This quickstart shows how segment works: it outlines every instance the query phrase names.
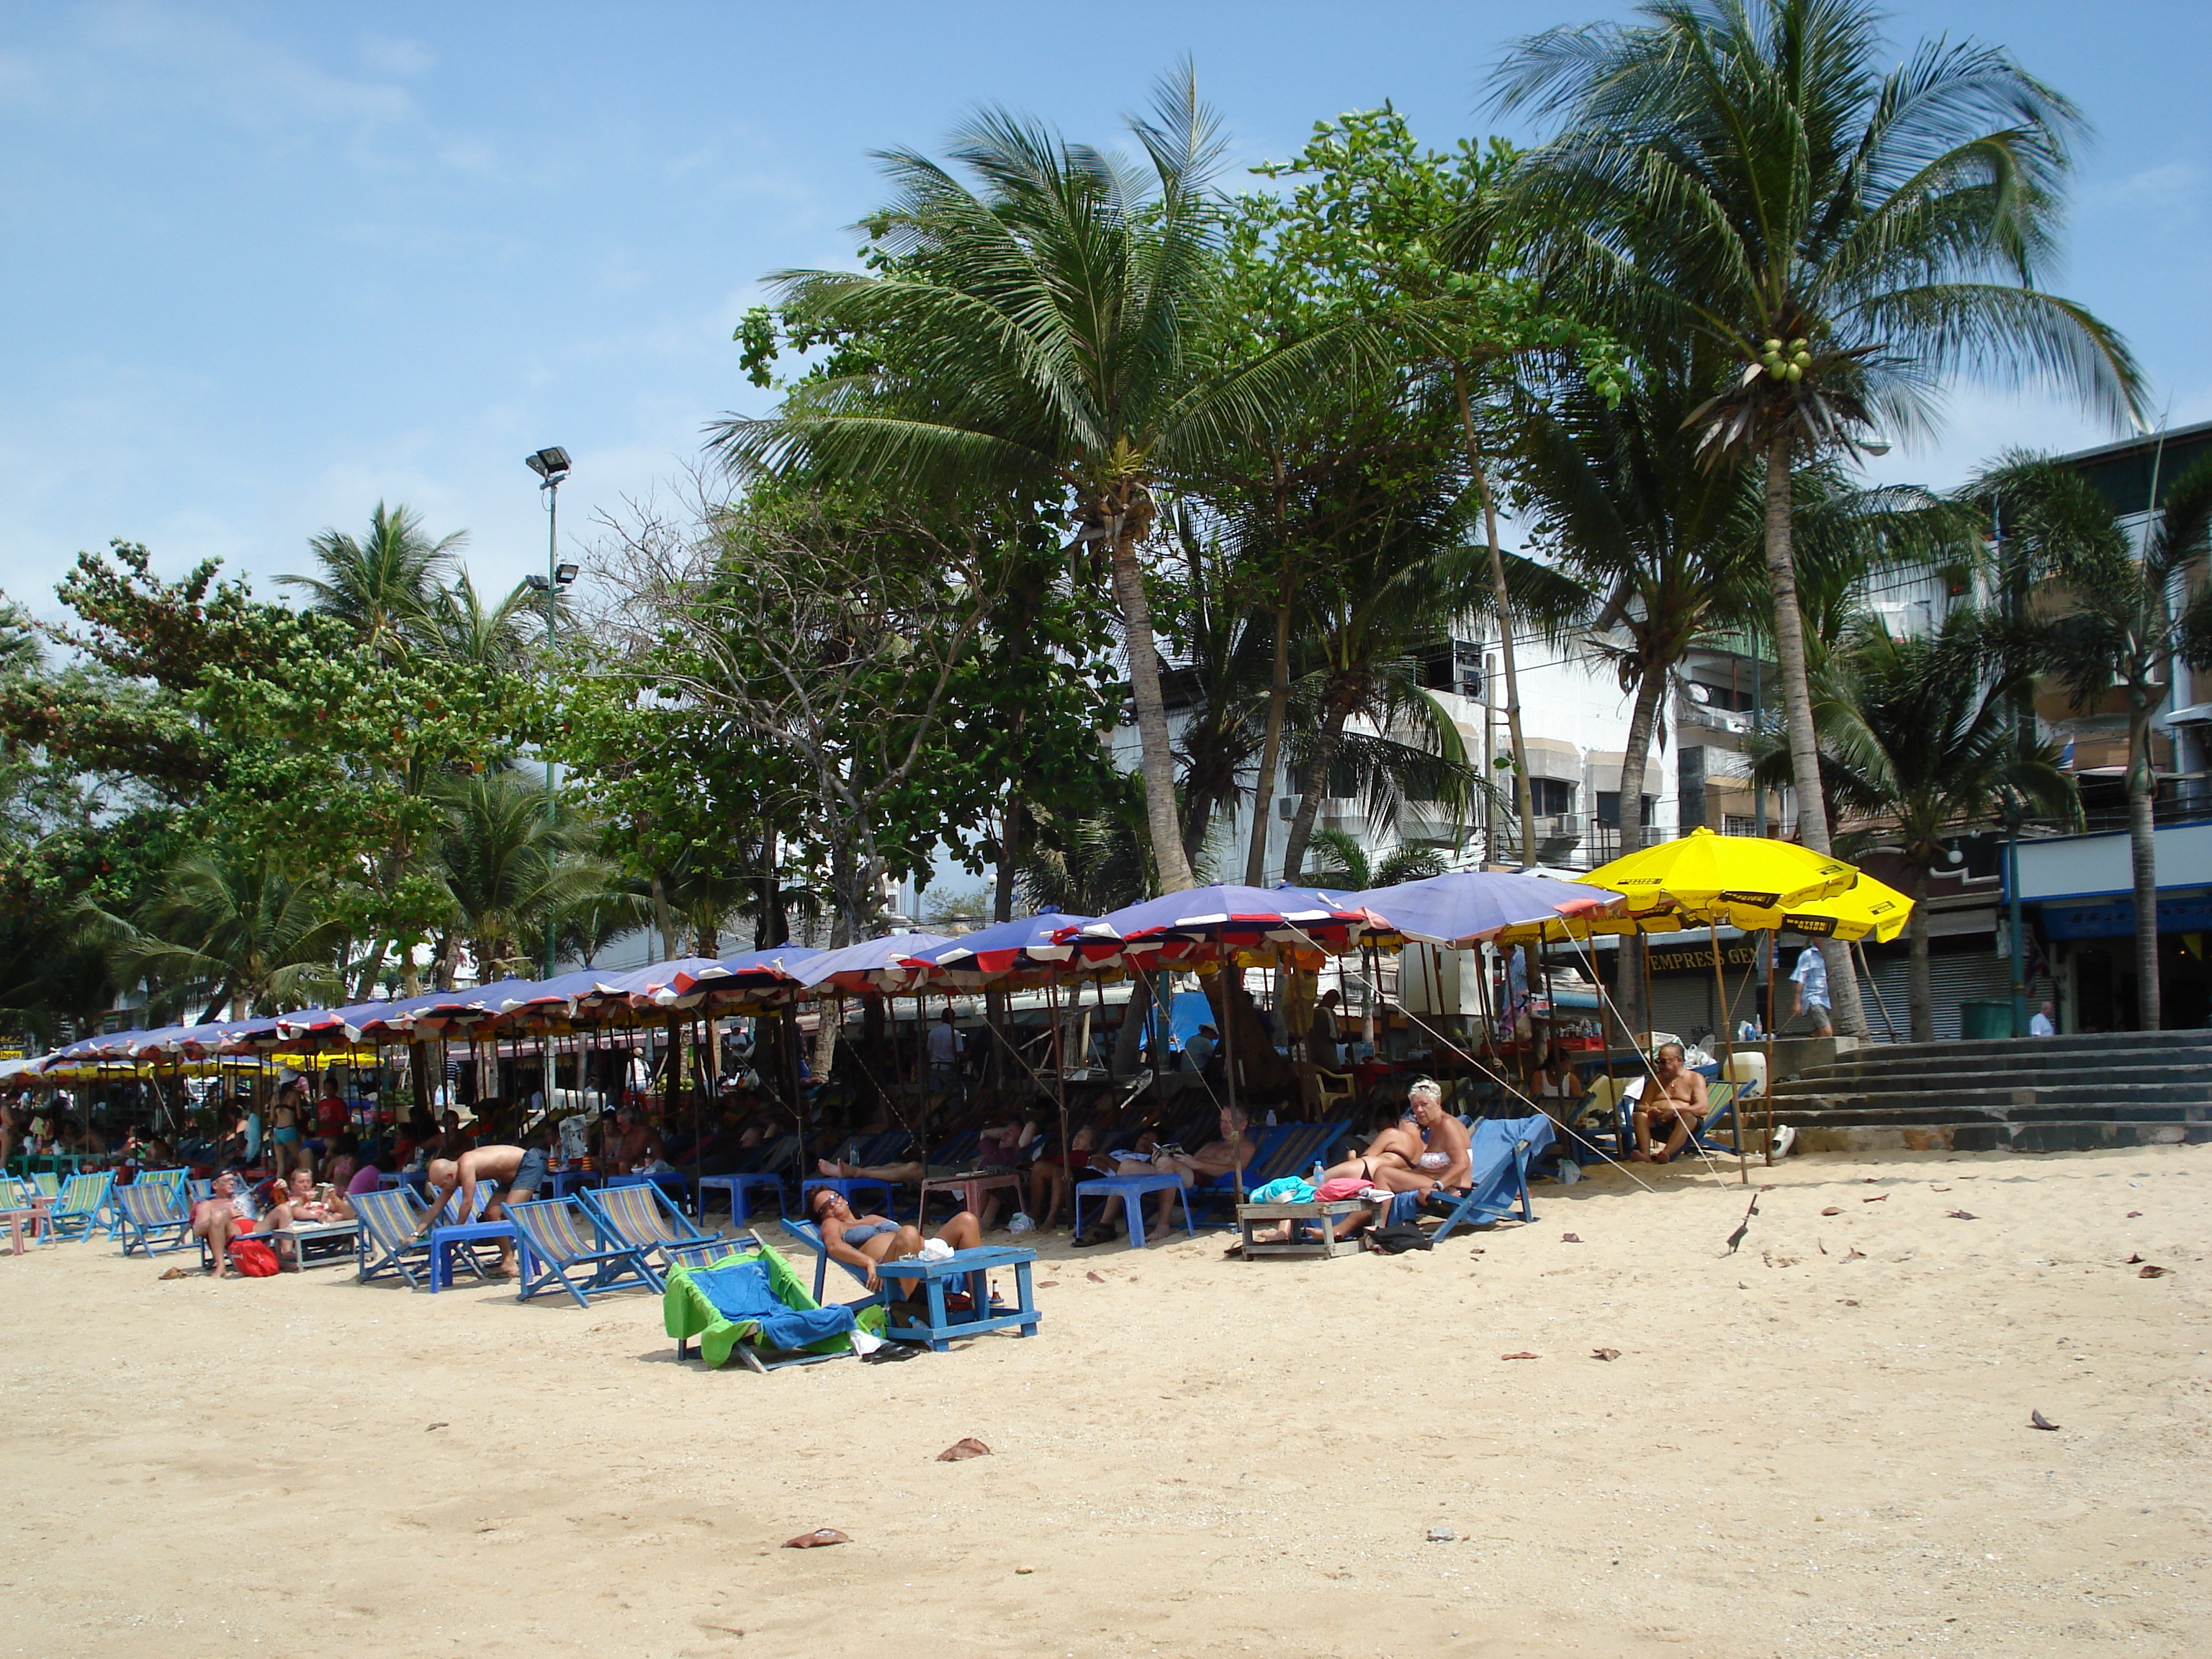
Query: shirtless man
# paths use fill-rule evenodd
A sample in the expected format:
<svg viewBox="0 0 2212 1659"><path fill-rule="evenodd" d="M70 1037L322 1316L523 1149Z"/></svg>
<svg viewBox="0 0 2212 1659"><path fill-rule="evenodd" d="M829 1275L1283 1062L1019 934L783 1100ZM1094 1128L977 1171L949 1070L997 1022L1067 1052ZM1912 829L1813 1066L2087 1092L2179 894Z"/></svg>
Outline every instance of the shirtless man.
<svg viewBox="0 0 2212 1659"><path fill-rule="evenodd" d="M1224 1105L1219 1111L1218 1139L1203 1146L1195 1155L1152 1151L1148 1159L1126 1160L1117 1166L1117 1173L1176 1175L1185 1190L1201 1180L1210 1181L1233 1170L1243 1170L1257 1150L1257 1139L1249 1128L1249 1115L1243 1107ZM1112 1227L1122 1200L1117 1196L1108 1197L1092 1229L1073 1242L1079 1245L1103 1243L1113 1237ZM1165 1236L1176 1209L1183 1201L1176 1191L1163 1188L1157 1195L1158 1207L1152 1224L1155 1237Z"/></svg>
<svg viewBox="0 0 2212 1659"><path fill-rule="evenodd" d="M243 1183L228 1170L214 1178L210 1197L194 1206L191 1234L205 1241L212 1257L211 1273L216 1280L227 1276L228 1267L228 1247L231 1240L259 1232L273 1232L289 1228L292 1218L288 1206L278 1204L256 1219L253 1200L241 1190Z"/></svg>
<svg viewBox="0 0 2212 1659"><path fill-rule="evenodd" d="M1680 1043L1662 1043L1653 1055L1653 1076L1642 1080L1643 1089L1632 1114L1637 1149L1631 1154L1632 1161L1665 1163L1679 1153L1704 1121L1710 1109L1706 1082L1703 1075L1686 1067L1685 1052ZM1652 1127L1660 1122L1672 1125L1666 1146L1656 1153L1652 1146Z"/></svg>
<svg viewBox="0 0 2212 1659"><path fill-rule="evenodd" d="M422 1238L438 1220L457 1187L462 1194L462 1214L473 1217L477 1185L492 1184L495 1193L480 1218L493 1221L505 1218L503 1204L528 1201L550 1184L544 1148L495 1145L471 1149L456 1159L433 1159L426 1171L433 1185L428 1207L414 1237ZM514 1277L514 1244L512 1237L501 1239L498 1277Z"/></svg>
<svg viewBox="0 0 2212 1659"><path fill-rule="evenodd" d="M833 1259L865 1271L866 1288L872 1292L881 1288L877 1269L881 1263L920 1255L925 1241L917 1225L899 1224L878 1214L856 1215L836 1190L822 1188L810 1196L811 1216L821 1232L826 1251ZM976 1216L963 1210L951 1218L934 1236L956 1250L976 1248L981 1242L981 1227ZM919 1280L911 1282L910 1290L918 1292L922 1285Z"/></svg>

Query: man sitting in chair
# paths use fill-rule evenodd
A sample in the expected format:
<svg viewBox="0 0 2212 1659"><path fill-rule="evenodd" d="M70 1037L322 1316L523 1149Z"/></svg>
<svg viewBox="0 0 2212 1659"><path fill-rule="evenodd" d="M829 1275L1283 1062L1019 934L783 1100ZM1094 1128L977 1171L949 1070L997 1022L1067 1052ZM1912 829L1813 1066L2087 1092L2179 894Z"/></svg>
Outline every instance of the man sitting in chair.
<svg viewBox="0 0 2212 1659"><path fill-rule="evenodd" d="M1685 1049L1680 1042L1665 1042L1654 1052L1652 1075L1642 1079L1632 1116L1636 1147L1632 1156L1633 1161L1666 1163L1679 1152L1701 1127L1710 1109L1707 1085L1703 1075L1686 1067ZM1663 1123L1672 1127L1665 1146L1655 1152L1652 1146L1652 1127Z"/></svg>
<svg viewBox="0 0 2212 1659"><path fill-rule="evenodd" d="M457 1186L462 1191L464 1218L473 1216L476 1187L480 1183L492 1183L495 1193L480 1218L488 1222L505 1219L503 1204L529 1201L550 1185L547 1155L543 1146L494 1146L472 1148L456 1159L434 1159L425 1170L432 1185L427 1212L414 1237L422 1238L437 1221ZM514 1242L508 1237L499 1239L500 1258L495 1277L514 1277Z"/></svg>
<svg viewBox="0 0 2212 1659"><path fill-rule="evenodd" d="M1116 1174L1175 1175L1183 1189L1247 1166L1257 1148L1257 1139L1249 1128L1249 1113L1241 1105L1223 1105L1218 1115L1219 1138L1203 1146L1195 1154L1145 1149L1149 1156L1119 1161ZM1122 1201L1117 1194L1105 1198L1094 1226L1072 1242L1077 1245L1094 1245L1111 1241ZM1157 1194L1158 1210L1151 1225L1155 1234L1164 1236L1182 1200L1176 1190L1163 1188Z"/></svg>

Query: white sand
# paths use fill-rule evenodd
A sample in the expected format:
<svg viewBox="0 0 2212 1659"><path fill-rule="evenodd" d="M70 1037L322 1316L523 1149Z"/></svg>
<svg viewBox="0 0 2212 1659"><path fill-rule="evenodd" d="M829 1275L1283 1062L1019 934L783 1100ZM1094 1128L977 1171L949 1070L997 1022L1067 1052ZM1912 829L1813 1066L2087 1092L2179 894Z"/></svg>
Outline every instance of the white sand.
<svg viewBox="0 0 2212 1659"><path fill-rule="evenodd" d="M1747 1202L1733 1182L1672 1173L1649 1195L1616 1175L1538 1194L1540 1218L1400 1259L1224 1263L1221 1233L1146 1251L1049 1249L1041 1339L994 1338L892 1367L838 1363L760 1376L673 1363L654 1298L628 1291L580 1309L475 1287L430 1297L323 1269L270 1281L172 1282L102 1241L0 1258L0 1655L1842 1655L1880 1653L2200 1655L2212 1650L2207 1439L2212 1392L2212 1148L2054 1156L1808 1158L1753 1178L1770 1189L1739 1255L1721 1253ZM853 1543L803 1553L774 1547L818 1524L842 1528ZM965 1434L996 1454L956 1465L933 1460ZM2174 1270L2141 1279L2131 1253Z"/></svg>

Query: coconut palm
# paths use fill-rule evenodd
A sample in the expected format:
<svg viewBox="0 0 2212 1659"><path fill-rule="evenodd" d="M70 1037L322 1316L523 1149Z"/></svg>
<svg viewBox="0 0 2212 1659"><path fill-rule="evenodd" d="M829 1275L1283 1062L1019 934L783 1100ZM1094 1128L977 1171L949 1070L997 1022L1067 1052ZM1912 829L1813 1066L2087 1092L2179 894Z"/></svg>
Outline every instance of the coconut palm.
<svg viewBox="0 0 2212 1659"><path fill-rule="evenodd" d="M1313 375L1371 338L1364 325L1349 325L1231 370L1215 368L1196 347L1226 293L1218 261L1219 216L1206 187L1222 143L1188 69L1160 85L1150 118L1130 123L1146 160L1135 165L1004 112L983 112L952 141L951 158L976 179L973 189L936 162L908 149L884 156L896 199L869 223L890 263L878 273L787 272L775 278L786 313L802 329L884 342L882 355L863 373L801 383L774 419L724 418L714 441L733 465L903 492L960 487L1000 490L1071 508L1073 555L1109 579L1124 626L1151 838L1162 888L1178 891L1194 881L1179 835L1170 743L1141 555L1158 521L1162 482L1294 408Z"/></svg>
<svg viewBox="0 0 2212 1659"><path fill-rule="evenodd" d="M422 528L421 520L403 505L389 508L380 501L372 512L368 536L361 539L331 528L309 541L323 572L319 576L282 575L279 582L307 591L312 608L349 623L364 645L390 660L434 635L436 598L466 533L459 532L433 542Z"/></svg>
<svg viewBox="0 0 2212 1659"><path fill-rule="evenodd" d="M1821 769L1828 797L1845 814L1877 822L1871 838L1895 844L1905 860L1913 911L1908 924L1911 1039L1928 1042L1934 1038L1926 894L1929 872L1948 864L1948 842L1962 827L2008 807L2070 820L2078 811L2073 781L2049 749L2020 741L2013 702L2031 677L2015 638L1975 609L1961 606L1931 635L1899 639L1872 621L1861 620L1823 677L1816 704L1822 739ZM1781 784L1792 775L1790 756L1779 750L1761 765L1765 781Z"/></svg>
<svg viewBox="0 0 2212 1659"><path fill-rule="evenodd" d="M521 582L495 604L486 604L468 572L462 571L450 585L441 587L429 596L425 621L425 645L447 659L490 670L512 671L521 667L534 643L542 636L544 599ZM560 622L568 621L570 611L565 594L557 592L554 600Z"/></svg>
<svg viewBox="0 0 2212 1659"><path fill-rule="evenodd" d="M2117 694L2126 713L2128 737L2127 789L2134 896L2139 1026L2157 1030L2161 1018L2159 978L2152 720L2169 692L2176 658L2196 670L2212 665L2212 592L2201 579L2201 562L2212 548L2212 461L2201 462L2172 481L2152 521L2137 536L2077 471L2039 457L2014 454L1972 481L1964 494L1994 508L2024 578L2052 577L2058 586L2034 633L2040 656L2077 710L2088 710Z"/></svg>
<svg viewBox="0 0 2212 1659"><path fill-rule="evenodd" d="M619 890L618 874L613 864L590 851L591 826L565 809L549 814L543 788L516 770L499 769L441 779L433 792L446 810L446 823L435 845L438 869L453 908L440 962L441 981L449 986L465 948L484 979L524 971L541 958L548 926L560 931L573 911L586 909Z"/></svg>
<svg viewBox="0 0 2212 1659"><path fill-rule="evenodd" d="M1958 374L2057 382L2117 418L2137 410L2140 379L2124 343L2081 305L2039 290L2081 121L2072 106L1997 48L1941 39L1923 43L1884 75L1879 12L1865 0L1666 0L1642 8L1643 22L1557 28L1521 41L1496 73L1497 102L1560 122L1563 131L1517 168L1509 195L1516 210L1547 222L1551 257L1583 274L1601 303L1651 329L1703 337L1729 367L1698 420L1709 463L1753 462L1761 471L1765 557L1786 723L1799 766L1800 838L1823 853L1832 845L1820 795L1792 543L1792 466L1806 459L1853 453L1876 428L1911 436L1930 425L1939 387ZM1846 1030L1863 1029L1855 1009L1838 1005ZM1856 1002L1850 976L1837 971L1831 982Z"/></svg>
<svg viewBox="0 0 2212 1659"><path fill-rule="evenodd" d="M1358 891L1447 873L1450 863L1441 848L1409 844L1395 848L1378 860L1372 859L1358 838L1345 831L1326 828L1316 830L1310 837L1309 873L1315 885L1342 890Z"/></svg>
<svg viewBox="0 0 2212 1659"><path fill-rule="evenodd" d="M135 919L112 915L87 898L79 902L78 915L88 935L103 944L120 983L144 982L155 994L156 1006L180 1010L187 995L197 991L204 1018L268 1013L310 1005L343 991L339 960L347 941L346 929L325 908L326 892L272 859L231 847L203 845L179 856Z"/></svg>

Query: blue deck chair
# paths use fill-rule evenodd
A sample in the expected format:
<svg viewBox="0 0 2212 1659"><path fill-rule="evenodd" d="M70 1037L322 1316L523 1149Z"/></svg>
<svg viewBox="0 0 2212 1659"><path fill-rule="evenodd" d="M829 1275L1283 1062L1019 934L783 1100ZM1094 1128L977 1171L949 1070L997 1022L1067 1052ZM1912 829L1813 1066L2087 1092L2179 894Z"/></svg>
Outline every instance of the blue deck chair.
<svg viewBox="0 0 2212 1659"><path fill-rule="evenodd" d="M415 1237L426 1208L408 1188L370 1190L353 1196L350 1201L360 1225L356 1237L358 1282L368 1282L390 1273L398 1275L412 1289L424 1289L431 1249L428 1238ZM472 1251L465 1251L467 1265L483 1279L483 1273Z"/></svg>
<svg viewBox="0 0 2212 1659"><path fill-rule="evenodd" d="M178 1181L150 1179L143 1174L137 1180L116 1190L124 1226L122 1254L127 1256L136 1249L149 1255L184 1248L191 1237L191 1211L184 1193L180 1171Z"/></svg>
<svg viewBox="0 0 2212 1659"><path fill-rule="evenodd" d="M586 1189L580 1194L586 1208L623 1242L635 1249L646 1261L656 1288L665 1288L664 1275L678 1266L694 1267L729 1255L737 1246L732 1241L703 1231L671 1201L663 1189L650 1182L641 1182Z"/></svg>
<svg viewBox="0 0 2212 1659"><path fill-rule="evenodd" d="M678 1359L686 1358L695 1340L707 1364L720 1367L735 1354L749 1369L763 1373L787 1365L808 1364L845 1357L854 1352L849 1334L857 1322L854 1309L842 1304L826 1308L810 1294L786 1259L753 1231L722 1243L720 1255L708 1262L671 1268L663 1294L665 1329L676 1342ZM872 1308L862 1311L872 1331L881 1331L882 1310Z"/></svg>
<svg viewBox="0 0 2212 1659"><path fill-rule="evenodd" d="M912 1144L912 1137L903 1130L885 1132L864 1140L857 1137L849 1139L836 1161L850 1165L871 1166L907 1158ZM889 1183L869 1177L823 1177L805 1174L802 1166L799 1198L801 1212L807 1211L813 1191L824 1188L838 1191L851 1204L857 1192L878 1189L884 1195L884 1213L893 1214L894 1191Z"/></svg>
<svg viewBox="0 0 2212 1659"><path fill-rule="evenodd" d="M50 1236L64 1239L89 1237L94 1231L105 1227L113 1233L113 1224L109 1220L113 1182L112 1174L103 1173L70 1176L49 1213Z"/></svg>
<svg viewBox="0 0 2212 1659"><path fill-rule="evenodd" d="M1462 1223L1477 1225L1513 1218L1517 1206L1519 1221L1532 1224L1535 1219L1528 1194L1528 1172L1531 1161L1554 1138L1553 1121L1541 1113L1521 1118L1481 1120L1473 1126L1470 1146L1472 1184L1469 1192L1450 1201L1443 1224L1431 1237L1431 1243L1440 1242Z"/></svg>
<svg viewBox="0 0 2212 1659"><path fill-rule="evenodd" d="M815 1253L816 1262L811 1294L817 1304L823 1302L827 1270L831 1260L819 1228L812 1221L787 1217L778 1224L787 1233ZM866 1291L866 1274L863 1270L841 1261L837 1264ZM886 1293L880 1290L867 1293L860 1301L848 1305L856 1307L882 1304L886 1298Z"/></svg>
<svg viewBox="0 0 2212 1659"><path fill-rule="evenodd" d="M1233 1170L1191 1189L1191 1200L1202 1206L1225 1206L1233 1225L1234 1208L1254 1188L1285 1176L1308 1176L1315 1162L1328 1163L1328 1152L1349 1128L1346 1121L1315 1124L1296 1123L1261 1129L1259 1147L1241 1174Z"/></svg>
<svg viewBox="0 0 2212 1659"><path fill-rule="evenodd" d="M928 1326L914 1324L915 1309L894 1303L886 1287L845 1305L856 1314L861 1326L893 1340L919 1342L943 1352L946 1338L962 1335L958 1322L933 1332ZM816 1253L813 1298L822 1303L830 1256L819 1230L811 1222L786 1218L780 1224L785 1231ZM1020 1282L1027 1290L1027 1261L1034 1259L1034 1252L987 1246L975 1252L960 1252L954 1261L978 1255L1000 1266L1012 1265L1010 1257L1024 1257ZM995 1329L1024 1316L1001 1311L994 1295L992 1307L983 1310L980 1320L985 1329ZM850 1263L837 1264L866 1291L867 1273ZM1034 1322L1024 1327L1024 1334L1034 1334ZM884 1321L879 1327L873 1322L878 1316Z"/></svg>
<svg viewBox="0 0 2212 1659"><path fill-rule="evenodd" d="M61 1189L61 1177L55 1172L50 1170L33 1173L29 1177L38 1193L48 1198L58 1198Z"/></svg>
<svg viewBox="0 0 2212 1659"><path fill-rule="evenodd" d="M557 1287L567 1291L581 1306L589 1307L589 1296L633 1281L658 1291L662 1282L635 1247L624 1241L576 1197L520 1202L506 1208L515 1225L520 1249L517 1300L526 1300L543 1291Z"/></svg>

